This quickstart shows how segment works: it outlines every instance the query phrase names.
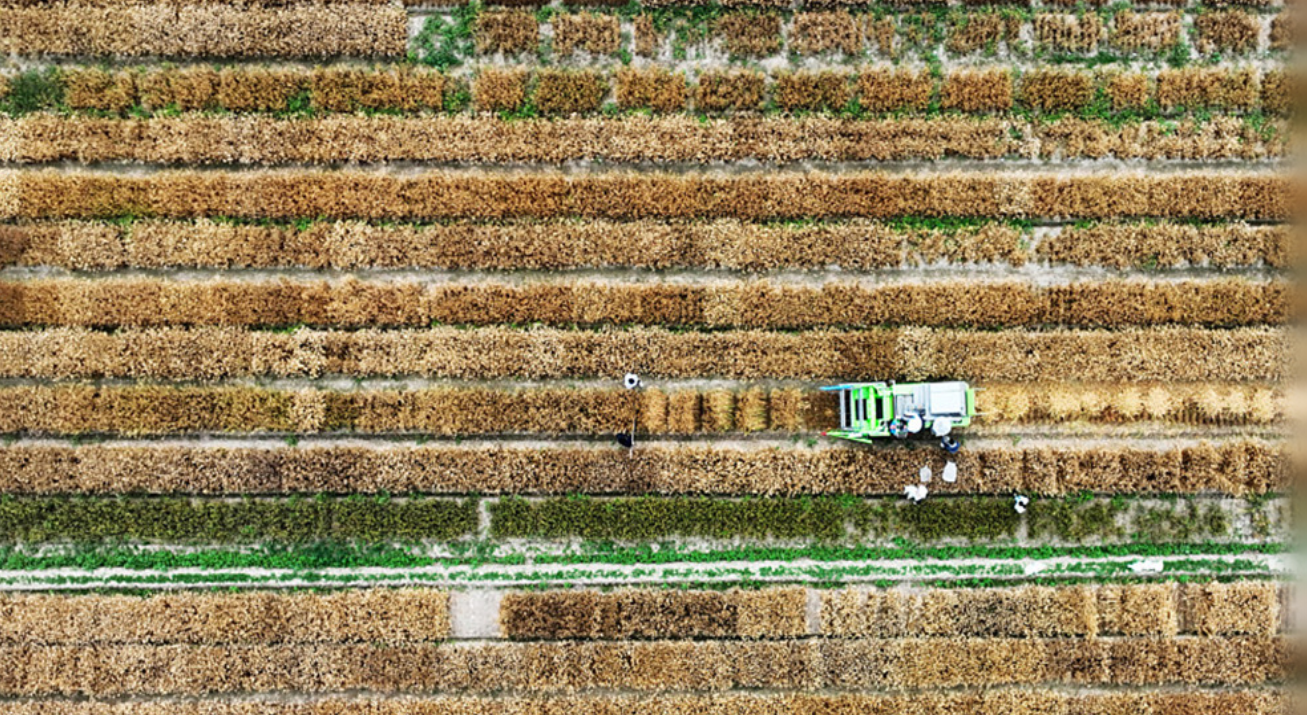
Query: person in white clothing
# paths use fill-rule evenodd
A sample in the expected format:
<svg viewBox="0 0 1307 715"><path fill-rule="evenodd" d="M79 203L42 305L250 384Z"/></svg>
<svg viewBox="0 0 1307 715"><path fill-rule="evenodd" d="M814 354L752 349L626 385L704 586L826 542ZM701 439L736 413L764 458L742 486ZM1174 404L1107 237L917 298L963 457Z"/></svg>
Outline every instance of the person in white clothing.
<svg viewBox="0 0 1307 715"><path fill-rule="evenodd" d="M928 490L924 485L908 485L905 489L905 495L908 500L914 504L918 504L926 498Z"/></svg>
<svg viewBox="0 0 1307 715"><path fill-rule="evenodd" d="M950 434L952 427L952 420L948 418L938 418L932 424L932 433L937 437L941 437L941 438Z"/></svg>
<svg viewBox="0 0 1307 715"><path fill-rule="evenodd" d="M906 427L908 434L917 434L923 429L924 423L921 417L917 415L910 415L907 420Z"/></svg>

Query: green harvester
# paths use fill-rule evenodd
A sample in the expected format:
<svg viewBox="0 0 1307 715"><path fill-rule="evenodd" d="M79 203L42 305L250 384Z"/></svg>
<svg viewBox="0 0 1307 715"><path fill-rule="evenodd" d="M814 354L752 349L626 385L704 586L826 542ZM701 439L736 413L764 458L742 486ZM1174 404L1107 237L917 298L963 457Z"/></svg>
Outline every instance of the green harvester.
<svg viewBox="0 0 1307 715"><path fill-rule="evenodd" d="M825 431L824 435L873 445L875 439L892 438L903 440L915 436L932 435L940 440L940 446L950 453L956 453L960 445L951 433L954 428L968 428L975 413L975 390L963 381L919 383L900 383L888 382L852 383L822 387L823 391L838 393L840 429Z"/></svg>

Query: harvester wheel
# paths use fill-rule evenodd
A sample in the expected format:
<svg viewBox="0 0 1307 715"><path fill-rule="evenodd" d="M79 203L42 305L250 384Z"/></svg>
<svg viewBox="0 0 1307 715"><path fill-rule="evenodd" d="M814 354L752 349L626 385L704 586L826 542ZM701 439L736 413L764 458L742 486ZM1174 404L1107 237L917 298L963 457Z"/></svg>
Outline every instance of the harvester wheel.
<svg viewBox="0 0 1307 715"><path fill-rule="evenodd" d="M906 439L909 435L907 422L902 418L898 418L891 421L888 426L888 430L893 437L900 440Z"/></svg>

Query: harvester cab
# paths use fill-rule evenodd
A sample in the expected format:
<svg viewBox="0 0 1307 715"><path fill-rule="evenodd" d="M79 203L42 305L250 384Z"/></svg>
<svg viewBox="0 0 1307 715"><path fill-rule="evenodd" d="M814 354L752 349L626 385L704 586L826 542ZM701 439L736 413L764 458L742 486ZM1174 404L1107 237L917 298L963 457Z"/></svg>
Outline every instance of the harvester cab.
<svg viewBox="0 0 1307 715"><path fill-rule="evenodd" d="M951 433L953 429L968 427L975 412L975 392L966 382L958 381L923 383L897 383L891 382L852 383L822 387L822 391L837 392L840 421L839 429L826 431L824 435L871 444L877 439L890 437L902 440L915 436L933 435L939 439L941 447L951 454L957 452L960 445Z"/></svg>

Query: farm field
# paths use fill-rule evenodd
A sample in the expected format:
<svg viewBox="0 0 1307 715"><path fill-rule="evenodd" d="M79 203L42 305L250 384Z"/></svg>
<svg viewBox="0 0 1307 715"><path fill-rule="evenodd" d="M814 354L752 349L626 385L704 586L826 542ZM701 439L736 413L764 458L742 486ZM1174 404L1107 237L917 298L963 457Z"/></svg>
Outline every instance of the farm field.
<svg viewBox="0 0 1307 715"><path fill-rule="evenodd" d="M1298 311L1294 110L1302 84L1291 55L1304 26L1289 0L628 0L0 0L0 495L0 712L20 715L742 713L1289 713L1302 616L1294 569ZM950 455L933 439L858 444L833 438L846 405L823 385L968 381L977 413Z"/></svg>

